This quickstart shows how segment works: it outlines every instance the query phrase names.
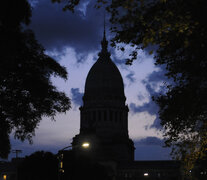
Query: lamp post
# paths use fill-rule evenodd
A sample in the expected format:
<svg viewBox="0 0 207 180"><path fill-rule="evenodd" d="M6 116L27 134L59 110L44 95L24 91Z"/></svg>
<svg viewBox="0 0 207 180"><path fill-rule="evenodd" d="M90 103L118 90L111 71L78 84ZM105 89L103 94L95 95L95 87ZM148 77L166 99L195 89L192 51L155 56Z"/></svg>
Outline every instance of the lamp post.
<svg viewBox="0 0 207 180"><path fill-rule="evenodd" d="M65 150L72 147L75 148L82 147L80 148L86 149L90 147L90 143L88 142L84 142L80 145L72 146L73 145L67 146L63 148L58 151L58 156L57 156L59 161L58 170L58 180L62 180L62 177L64 173L64 163L63 165L64 152Z"/></svg>

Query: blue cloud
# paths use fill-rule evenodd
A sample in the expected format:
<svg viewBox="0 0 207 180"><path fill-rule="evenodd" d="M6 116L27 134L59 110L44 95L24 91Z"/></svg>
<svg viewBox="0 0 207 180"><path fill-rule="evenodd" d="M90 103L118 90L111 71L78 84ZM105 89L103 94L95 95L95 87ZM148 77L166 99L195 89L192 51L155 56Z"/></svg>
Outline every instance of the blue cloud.
<svg viewBox="0 0 207 180"><path fill-rule="evenodd" d="M139 101L141 101L145 99L144 95L140 94L137 95L139 96L137 96Z"/></svg>
<svg viewBox="0 0 207 180"><path fill-rule="evenodd" d="M73 102L75 106L81 106L82 105L82 101L83 93L80 92L79 88L71 88L72 99L72 103Z"/></svg>
<svg viewBox="0 0 207 180"><path fill-rule="evenodd" d="M136 106L134 103L130 103L130 104L129 106L131 111L135 113L147 112L151 115L156 115L158 111L158 107L153 101L149 101L151 102L145 103L144 104L140 106Z"/></svg>
<svg viewBox="0 0 207 180"><path fill-rule="evenodd" d="M146 89L150 96L151 97L156 97L162 94L165 94L167 91L165 83L170 84L172 84L172 81L170 80L165 76L166 72L165 68L164 66L160 66L160 70L158 71L154 71L144 80L141 82L145 85ZM133 113L147 112L151 115L155 115L156 117L154 121L150 126L146 126L146 129L149 128L161 129L162 128L160 122L158 111L159 111L159 107L150 97L149 101L150 102L145 103L140 106L136 106L136 104L132 103L129 105L130 109ZM138 98L140 101L140 97L143 98L143 97L144 96L139 94Z"/></svg>
<svg viewBox="0 0 207 180"><path fill-rule="evenodd" d="M150 137L143 138L139 140L136 141L136 144L139 145L153 145L164 146L164 140L157 137L152 136L148 136Z"/></svg>
<svg viewBox="0 0 207 180"><path fill-rule="evenodd" d="M126 78L132 83L134 83L136 79L135 80L134 74L135 76L135 73L131 71L130 73L126 75Z"/></svg>
<svg viewBox="0 0 207 180"><path fill-rule="evenodd" d="M60 50L64 50L64 48L68 46L72 47L79 53L85 53L92 52L100 47L100 42L102 38L103 26L103 12L94 8L94 1L87 1L88 4L86 4L86 1L81 1L79 9L74 13L67 11L65 12L62 10L64 3L51 3L51 0L39 0L33 9L33 14L31 23L30 28L33 29L38 40L47 50L51 51L55 49Z"/></svg>
<svg viewBox="0 0 207 180"><path fill-rule="evenodd" d="M171 148L162 147L164 146L164 140L156 137L147 137L136 141L135 142L135 149L136 147L135 156L135 160L170 160L172 159L170 155L171 149Z"/></svg>
<svg viewBox="0 0 207 180"><path fill-rule="evenodd" d="M161 66L159 71L154 71L148 76L147 81L150 82L157 82L164 81L168 81L168 78L165 76L166 72L164 68L164 65L161 69Z"/></svg>
<svg viewBox="0 0 207 180"><path fill-rule="evenodd" d="M135 160L172 160L172 157L170 155L171 149L169 148L164 148L160 146L154 145L137 145L135 144L136 149L135 154Z"/></svg>
<svg viewBox="0 0 207 180"><path fill-rule="evenodd" d="M152 125L148 126L146 126L146 130L148 128L152 129L150 128L161 129L162 128L161 124L161 120L159 119L158 115L157 115Z"/></svg>

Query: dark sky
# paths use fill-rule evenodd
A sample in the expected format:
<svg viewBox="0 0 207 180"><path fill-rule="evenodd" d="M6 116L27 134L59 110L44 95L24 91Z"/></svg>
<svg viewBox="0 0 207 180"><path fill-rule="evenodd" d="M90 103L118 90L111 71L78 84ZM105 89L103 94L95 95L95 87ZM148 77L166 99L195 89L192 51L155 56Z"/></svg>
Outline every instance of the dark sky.
<svg viewBox="0 0 207 180"><path fill-rule="evenodd" d="M85 9L83 5L78 6L74 14L69 11L63 12L62 10L63 4L51 3L50 0L40 0L35 6L33 10L33 15L31 27L35 32L38 39L43 45L47 50L55 50L53 49L63 50L65 47L70 46L74 48L76 52L81 53L87 53L96 50L99 45L103 29L103 10L97 10L93 8L94 4L90 3L88 5ZM80 1L85 3L88 1Z"/></svg>
<svg viewBox="0 0 207 180"><path fill-rule="evenodd" d="M54 79L54 83L68 94L72 101L73 108L65 115L58 115L55 123L44 118L36 131L33 145L30 145L26 142L22 143L11 138L13 149L23 149L24 153L22 155L28 155L33 152L39 150L51 151L55 153L60 149L66 146L70 143L73 136L79 132L79 107L82 102L82 96L84 92L84 87L85 79L90 68L97 58L97 54L100 49L100 42L103 36L103 28L104 14L102 9L94 9L94 1L84 0L77 8L75 13L62 11L63 4L51 3L50 0L33 0L33 6L32 17L30 27L35 33L37 39L45 48L47 53L53 57L68 69L69 79L66 83L58 79ZM153 56L149 56L147 52L140 52L138 56L138 60L130 67L124 64L127 57L131 50L128 45L124 54L110 47L109 47L113 60L117 65L123 77L125 86L125 91L128 105L130 110L129 115L129 131L130 137L134 140L136 148L135 157L138 160L159 160L170 159L169 153L170 149L162 148L163 144L160 122L158 115L158 106L152 101L151 97L165 91L163 87L163 81L168 81L164 76L164 67L155 67L154 64ZM110 25L106 14L106 21L107 39L110 39L112 35L109 31ZM14 155L10 155L12 158Z"/></svg>

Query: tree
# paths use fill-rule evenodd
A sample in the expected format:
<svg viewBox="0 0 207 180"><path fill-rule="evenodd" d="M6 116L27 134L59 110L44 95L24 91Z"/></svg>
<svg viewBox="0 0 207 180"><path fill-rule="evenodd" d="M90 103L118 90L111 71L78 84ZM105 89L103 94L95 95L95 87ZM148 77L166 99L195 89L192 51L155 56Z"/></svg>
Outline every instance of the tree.
<svg viewBox="0 0 207 180"><path fill-rule="evenodd" d="M206 19L207 11L207 1L203 0L115 0L111 1L103 0L98 0L96 8L104 5L110 14L110 20L112 24L111 31L116 34L112 41L112 45L116 46L120 43L129 44L137 49L131 54L131 58L127 60L127 64L132 64L136 58L138 49L149 49L149 47L154 47L155 60L157 65L166 65L166 76L173 79L175 83L166 86L167 93L154 98L160 108L159 115L166 139L166 145L174 147L172 154L187 162L188 169L192 168L194 163L197 159L201 159L206 155L207 141L207 57L206 53L207 31L207 23ZM79 0L68 0L65 9L74 10L75 6L79 3ZM117 47L123 51L125 47ZM51 0L57 2L61 2L61 0ZM152 54L153 50L148 52Z"/></svg>
<svg viewBox="0 0 207 180"><path fill-rule="evenodd" d="M30 179L31 180L35 179L42 180L48 179L53 180L57 180L58 178L58 161L56 156L50 152L38 151L29 156L25 156L27 157L19 164L17 172L18 172L18 179L26 180Z"/></svg>
<svg viewBox="0 0 207 180"><path fill-rule="evenodd" d="M113 169L109 166L103 165L99 162L93 158L92 152L83 151L78 153L77 151L71 150L65 150L67 151L62 151L63 158L62 159L62 169L65 171L60 174L60 178L65 179L75 180L83 179L98 180L96 179L103 180L108 180L112 179Z"/></svg>
<svg viewBox="0 0 207 180"><path fill-rule="evenodd" d="M53 59L44 53L44 49L36 40L33 32L26 27L30 23L31 12L31 8L27 0L15 1L17 0L13 0L9 1L1 1L0 6L0 45L1 49L0 56L0 157L7 158L10 151L10 142L9 135L13 130L15 138L22 140L28 139L31 143L36 128L44 115L54 119L55 113L66 112L70 107L70 99L62 92L58 91L51 81L51 76L58 76L66 80L67 78L67 73L66 69Z"/></svg>

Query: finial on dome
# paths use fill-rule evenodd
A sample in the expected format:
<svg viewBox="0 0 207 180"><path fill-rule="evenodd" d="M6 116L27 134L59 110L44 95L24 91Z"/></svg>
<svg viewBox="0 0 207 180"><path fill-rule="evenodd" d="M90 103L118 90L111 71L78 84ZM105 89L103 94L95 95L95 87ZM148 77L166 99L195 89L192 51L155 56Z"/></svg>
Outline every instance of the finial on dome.
<svg viewBox="0 0 207 180"><path fill-rule="evenodd" d="M105 9L104 12L104 37L102 37L106 39L105 32L105 24L106 26L105 21Z"/></svg>
<svg viewBox="0 0 207 180"><path fill-rule="evenodd" d="M108 45L108 41L106 39L106 30L105 15L105 10L104 13L104 25L103 38L101 42L102 48L100 55L101 54L106 54L104 55L109 54L108 49L107 51Z"/></svg>

